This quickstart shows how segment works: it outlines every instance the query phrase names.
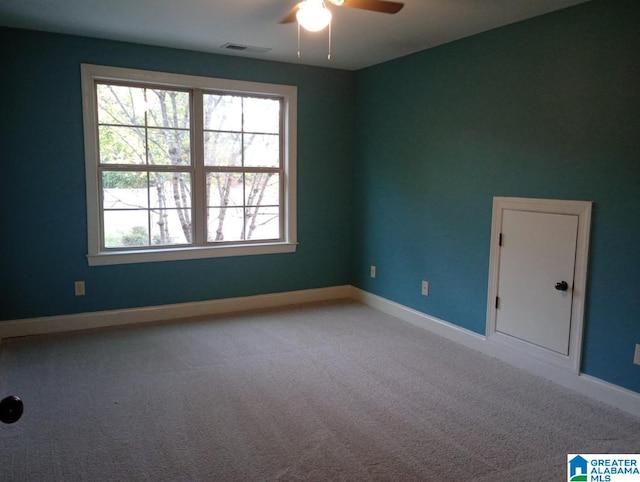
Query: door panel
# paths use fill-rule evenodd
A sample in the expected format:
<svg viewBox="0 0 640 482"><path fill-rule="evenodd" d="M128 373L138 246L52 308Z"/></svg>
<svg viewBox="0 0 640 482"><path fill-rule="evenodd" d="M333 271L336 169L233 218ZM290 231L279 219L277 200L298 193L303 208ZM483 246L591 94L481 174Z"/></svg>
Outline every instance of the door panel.
<svg viewBox="0 0 640 482"><path fill-rule="evenodd" d="M499 305L496 314L496 331L506 334L564 355L569 354L569 345L578 223L578 215L558 214L504 209L502 220L502 244L500 251L498 282ZM556 290L555 284L565 280L569 286L566 291Z"/></svg>

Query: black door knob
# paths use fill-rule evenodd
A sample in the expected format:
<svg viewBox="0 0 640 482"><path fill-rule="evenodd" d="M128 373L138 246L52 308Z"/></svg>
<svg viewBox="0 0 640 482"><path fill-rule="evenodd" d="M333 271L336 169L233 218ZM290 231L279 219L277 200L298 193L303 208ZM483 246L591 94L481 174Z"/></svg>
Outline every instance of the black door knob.
<svg viewBox="0 0 640 482"><path fill-rule="evenodd" d="M566 281L562 281L555 284L555 289L561 291L567 291L568 289L568 284Z"/></svg>
<svg viewBox="0 0 640 482"><path fill-rule="evenodd" d="M23 413L24 408L22 400L18 397L14 396L8 396L0 401L0 421L6 424L11 424L17 422L21 417Z"/></svg>

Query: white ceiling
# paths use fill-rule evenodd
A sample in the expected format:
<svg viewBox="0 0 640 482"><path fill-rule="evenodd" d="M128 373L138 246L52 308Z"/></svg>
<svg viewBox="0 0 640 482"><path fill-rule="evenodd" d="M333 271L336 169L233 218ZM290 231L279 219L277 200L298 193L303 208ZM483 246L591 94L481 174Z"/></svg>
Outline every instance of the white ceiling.
<svg viewBox="0 0 640 482"><path fill-rule="evenodd" d="M328 5L333 12L331 61L327 59L328 31L317 33L301 32L301 57L297 58L297 29L295 23L285 25L277 23L298 0L1 0L0 5L0 25L118 40L161 46L350 70L355 70L498 27L584 2L589 0L404 0L405 6L398 14L391 15ZM220 47L227 43L270 49L267 53L229 51Z"/></svg>

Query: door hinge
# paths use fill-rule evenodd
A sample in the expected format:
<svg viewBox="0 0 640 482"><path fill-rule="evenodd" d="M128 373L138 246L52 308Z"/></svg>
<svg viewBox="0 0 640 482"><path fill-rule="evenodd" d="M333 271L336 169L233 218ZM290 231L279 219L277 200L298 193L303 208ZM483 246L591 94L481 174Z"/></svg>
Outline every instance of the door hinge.
<svg viewBox="0 0 640 482"><path fill-rule="evenodd" d="M499 241L498 243L500 247L502 247L502 243L503 235L501 232L499 235Z"/></svg>
<svg viewBox="0 0 640 482"><path fill-rule="evenodd" d="M500 297L496 296L495 301L495 308L498 309L499 307L499 298Z"/></svg>

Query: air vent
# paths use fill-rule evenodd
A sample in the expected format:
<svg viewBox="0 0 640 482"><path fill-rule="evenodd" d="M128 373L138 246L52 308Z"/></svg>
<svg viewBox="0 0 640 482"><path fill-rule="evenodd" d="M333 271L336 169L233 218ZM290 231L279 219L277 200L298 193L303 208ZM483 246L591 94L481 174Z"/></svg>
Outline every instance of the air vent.
<svg viewBox="0 0 640 482"><path fill-rule="evenodd" d="M272 49L268 48L250 46L232 43L227 43L221 46L222 49L240 52L263 54L268 52Z"/></svg>

